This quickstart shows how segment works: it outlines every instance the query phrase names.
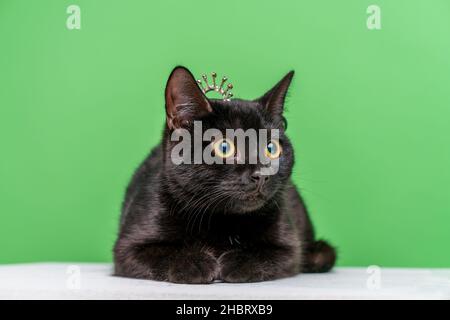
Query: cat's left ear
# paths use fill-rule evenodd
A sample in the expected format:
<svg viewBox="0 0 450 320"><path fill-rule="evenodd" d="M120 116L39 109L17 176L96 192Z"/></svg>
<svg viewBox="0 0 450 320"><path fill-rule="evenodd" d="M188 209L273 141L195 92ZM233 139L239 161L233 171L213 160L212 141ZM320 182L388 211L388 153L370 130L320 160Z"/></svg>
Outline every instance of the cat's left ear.
<svg viewBox="0 0 450 320"><path fill-rule="evenodd" d="M291 82L294 75L294 71L293 70L288 73L271 89L260 98L256 99L269 111L272 116L281 116L283 112L285 99Z"/></svg>
<svg viewBox="0 0 450 320"><path fill-rule="evenodd" d="M212 111L211 107L208 100L198 85L192 74L186 67L179 66L174 69L169 77L166 87L165 93L166 107L166 120L168 128L172 130L190 125L196 119L200 118Z"/></svg>

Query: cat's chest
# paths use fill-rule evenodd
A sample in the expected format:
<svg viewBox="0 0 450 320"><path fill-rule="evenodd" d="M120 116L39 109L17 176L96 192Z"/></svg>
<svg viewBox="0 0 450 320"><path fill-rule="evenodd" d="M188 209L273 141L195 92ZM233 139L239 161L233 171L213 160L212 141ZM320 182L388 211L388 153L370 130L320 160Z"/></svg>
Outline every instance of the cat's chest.
<svg viewBox="0 0 450 320"><path fill-rule="evenodd" d="M274 221L259 217L237 216L220 217L210 223L212 224L201 229L197 235L202 241L221 246L234 247L243 247L255 242L263 241L276 229Z"/></svg>

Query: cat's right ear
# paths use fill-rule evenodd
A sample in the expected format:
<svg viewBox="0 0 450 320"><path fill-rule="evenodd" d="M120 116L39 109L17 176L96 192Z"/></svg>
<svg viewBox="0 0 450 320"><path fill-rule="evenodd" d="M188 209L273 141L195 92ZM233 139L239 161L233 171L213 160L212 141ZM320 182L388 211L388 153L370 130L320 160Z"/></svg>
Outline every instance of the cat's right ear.
<svg viewBox="0 0 450 320"><path fill-rule="evenodd" d="M283 112L285 99L294 74L293 70L288 73L271 89L260 98L258 99L265 107L270 113L274 117L282 115Z"/></svg>
<svg viewBox="0 0 450 320"><path fill-rule="evenodd" d="M178 66L170 74L166 87L165 93L166 115L166 120L168 128L172 130L188 126L195 119L205 115L212 111L210 104L198 85L190 71L184 67Z"/></svg>

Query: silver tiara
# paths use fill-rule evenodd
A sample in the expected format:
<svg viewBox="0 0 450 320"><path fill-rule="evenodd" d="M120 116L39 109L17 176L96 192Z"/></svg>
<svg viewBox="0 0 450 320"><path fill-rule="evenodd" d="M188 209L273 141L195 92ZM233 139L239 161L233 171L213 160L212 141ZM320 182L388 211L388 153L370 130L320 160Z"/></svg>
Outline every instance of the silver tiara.
<svg viewBox="0 0 450 320"><path fill-rule="evenodd" d="M222 95L223 101L230 101L233 96L233 93L229 90L233 89L233 85L231 83L227 84L224 89L224 86L225 83L228 79L225 75L222 79L220 85L216 85L216 80L217 74L214 72L211 73L212 80L212 84L208 84L208 78L206 74L203 74L202 77L203 81L200 79L196 80L205 95L207 92L213 91L217 92Z"/></svg>

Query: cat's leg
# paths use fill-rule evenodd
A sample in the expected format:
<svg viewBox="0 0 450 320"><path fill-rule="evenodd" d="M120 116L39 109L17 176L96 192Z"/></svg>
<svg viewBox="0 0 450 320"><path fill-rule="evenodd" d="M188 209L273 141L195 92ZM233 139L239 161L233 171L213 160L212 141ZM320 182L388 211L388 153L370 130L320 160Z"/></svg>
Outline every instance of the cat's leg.
<svg viewBox="0 0 450 320"><path fill-rule="evenodd" d="M204 284L213 282L217 278L218 272L218 267L217 260L209 250L205 247L196 246L190 247L174 244L148 244L127 246L117 243L115 250L115 275L120 276L173 282L178 283Z"/></svg>
<svg viewBox="0 0 450 320"><path fill-rule="evenodd" d="M219 257L219 264L221 268L220 273L220 279L226 282L255 282L276 279L291 276L297 274L300 269L300 257L299 248L293 247L271 247L265 244L244 248L239 248L232 250L226 252Z"/></svg>
<svg viewBox="0 0 450 320"><path fill-rule="evenodd" d="M335 248L325 241L323 240L316 240L314 229L305 206L302 211L304 215L302 223L300 225L300 236L302 240L302 257L301 261L302 269L301 271L307 273L318 273L330 271L335 264L337 256Z"/></svg>
<svg viewBox="0 0 450 320"><path fill-rule="evenodd" d="M334 265L337 257L336 250L328 243L322 240L316 240L314 229L305 204L299 193L292 184L288 191L288 201L287 206L289 209L288 213L293 219L298 230L299 237L301 240L302 249L301 266L301 271L307 273L328 272Z"/></svg>

